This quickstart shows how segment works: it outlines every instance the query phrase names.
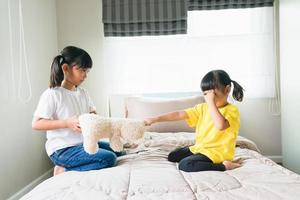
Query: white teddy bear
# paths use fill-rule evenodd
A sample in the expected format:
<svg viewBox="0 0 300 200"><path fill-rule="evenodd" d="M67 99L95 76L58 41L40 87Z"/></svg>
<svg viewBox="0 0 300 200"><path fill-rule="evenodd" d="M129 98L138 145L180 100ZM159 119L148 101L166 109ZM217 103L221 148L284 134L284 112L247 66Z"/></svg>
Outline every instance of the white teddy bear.
<svg viewBox="0 0 300 200"><path fill-rule="evenodd" d="M102 138L109 138L110 146L114 151L119 152L123 150L123 142L128 142L126 143L132 144L136 143L138 140L142 139L144 135L145 129L144 121L140 120L133 119L119 118L107 118L94 114L83 114L79 116L79 121L82 132L83 138L83 143L84 149L87 153L92 154L96 153L99 147L97 142Z"/></svg>

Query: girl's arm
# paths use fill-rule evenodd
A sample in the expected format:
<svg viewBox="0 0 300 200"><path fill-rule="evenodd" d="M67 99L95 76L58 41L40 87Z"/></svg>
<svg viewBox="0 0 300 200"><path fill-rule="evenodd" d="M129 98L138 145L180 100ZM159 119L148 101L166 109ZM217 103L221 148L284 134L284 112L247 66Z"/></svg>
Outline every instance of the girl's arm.
<svg viewBox="0 0 300 200"><path fill-rule="evenodd" d="M65 128L69 128L76 132L81 132L81 130L79 124L78 117L76 116L63 120L52 120L36 117L33 118L32 123L32 128L35 130L43 131L50 130Z"/></svg>
<svg viewBox="0 0 300 200"><path fill-rule="evenodd" d="M214 101L215 94L213 90L210 90L204 93L205 101L207 102L210 113L214 123L215 127L220 130L224 130L231 126L229 124L229 123L220 112L217 107Z"/></svg>
<svg viewBox="0 0 300 200"><path fill-rule="evenodd" d="M174 111L176 112L167 113L156 117L150 118L145 119L145 125L149 126L154 123L166 121L172 121L183 120L187 118L188 117L185 111Z"/></svg>

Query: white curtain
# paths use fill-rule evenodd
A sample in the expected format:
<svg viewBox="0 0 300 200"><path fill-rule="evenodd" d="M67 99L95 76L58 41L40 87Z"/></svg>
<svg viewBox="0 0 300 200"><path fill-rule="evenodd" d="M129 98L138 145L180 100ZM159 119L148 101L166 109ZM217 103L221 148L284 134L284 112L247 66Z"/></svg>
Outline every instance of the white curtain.
<svg viewBox="0 0 300 200"><path fill-rule="evenodd" d="M110 82L108 88L111 93L137 93L160 92L200 91L200 83L203 76L209 71L215 69L223 69L228 72L232 79L241 84L245 90L246 97L250 98L265 97L274 97L275 87L275 77L273 33L273 7L264 7L262 8L240 9L235 9L204 11L192 11L188 13L188 35L162 36L125 37L107 38L104 39L104 55L105 76L109 77Z"/></svg>

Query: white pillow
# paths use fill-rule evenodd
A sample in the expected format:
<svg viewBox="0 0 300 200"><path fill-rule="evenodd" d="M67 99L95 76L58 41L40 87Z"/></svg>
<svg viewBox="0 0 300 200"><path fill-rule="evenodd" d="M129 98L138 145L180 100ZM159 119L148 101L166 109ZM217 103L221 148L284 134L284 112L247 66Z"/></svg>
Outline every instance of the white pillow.
<svg viewBox="0 0 300 200"><path fill-rule="evenodd" d="M171 99L165 98L160 98L138 97L129 97L125 98L125 105L126 117L131 118L140 119L144 119L150 117L152 117L166 113L174 111L183 110L194 106L197 104L205 102L203 96L191 96L191 97ZM166 122L162 122L151 125L146 131L159 132L194 132L195 130L189 127L186 122L182 120L183 121Z"/></svg>

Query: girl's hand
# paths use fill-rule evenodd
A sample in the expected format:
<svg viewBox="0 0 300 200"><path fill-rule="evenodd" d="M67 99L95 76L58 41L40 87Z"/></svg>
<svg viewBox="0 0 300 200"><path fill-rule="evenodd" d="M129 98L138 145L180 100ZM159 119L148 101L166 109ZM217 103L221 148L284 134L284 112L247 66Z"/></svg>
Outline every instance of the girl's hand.
<svg viewBox="0 0 300 200"><path fill-rule="evenodd" d="M81 131L80 125L79 123L78 116L74 116L65 120L66 122L67 128L69 128L75 132L76 132L80 133Z"/></svg>
<svg viewBox="0 0 300 200"><path fill-rule="evenodd" d="M204 96L205 100L208 104L213 103L215 103L215 94L214 90L206 90L208 91L204 91Z"/></svg>
<svg viewBox="0 0 300 200"><path fill-rule="evenodd" d="M144 120L145 127L146 126L150 126L154 123L156 122L156 118L148 118Z"/></svg>

